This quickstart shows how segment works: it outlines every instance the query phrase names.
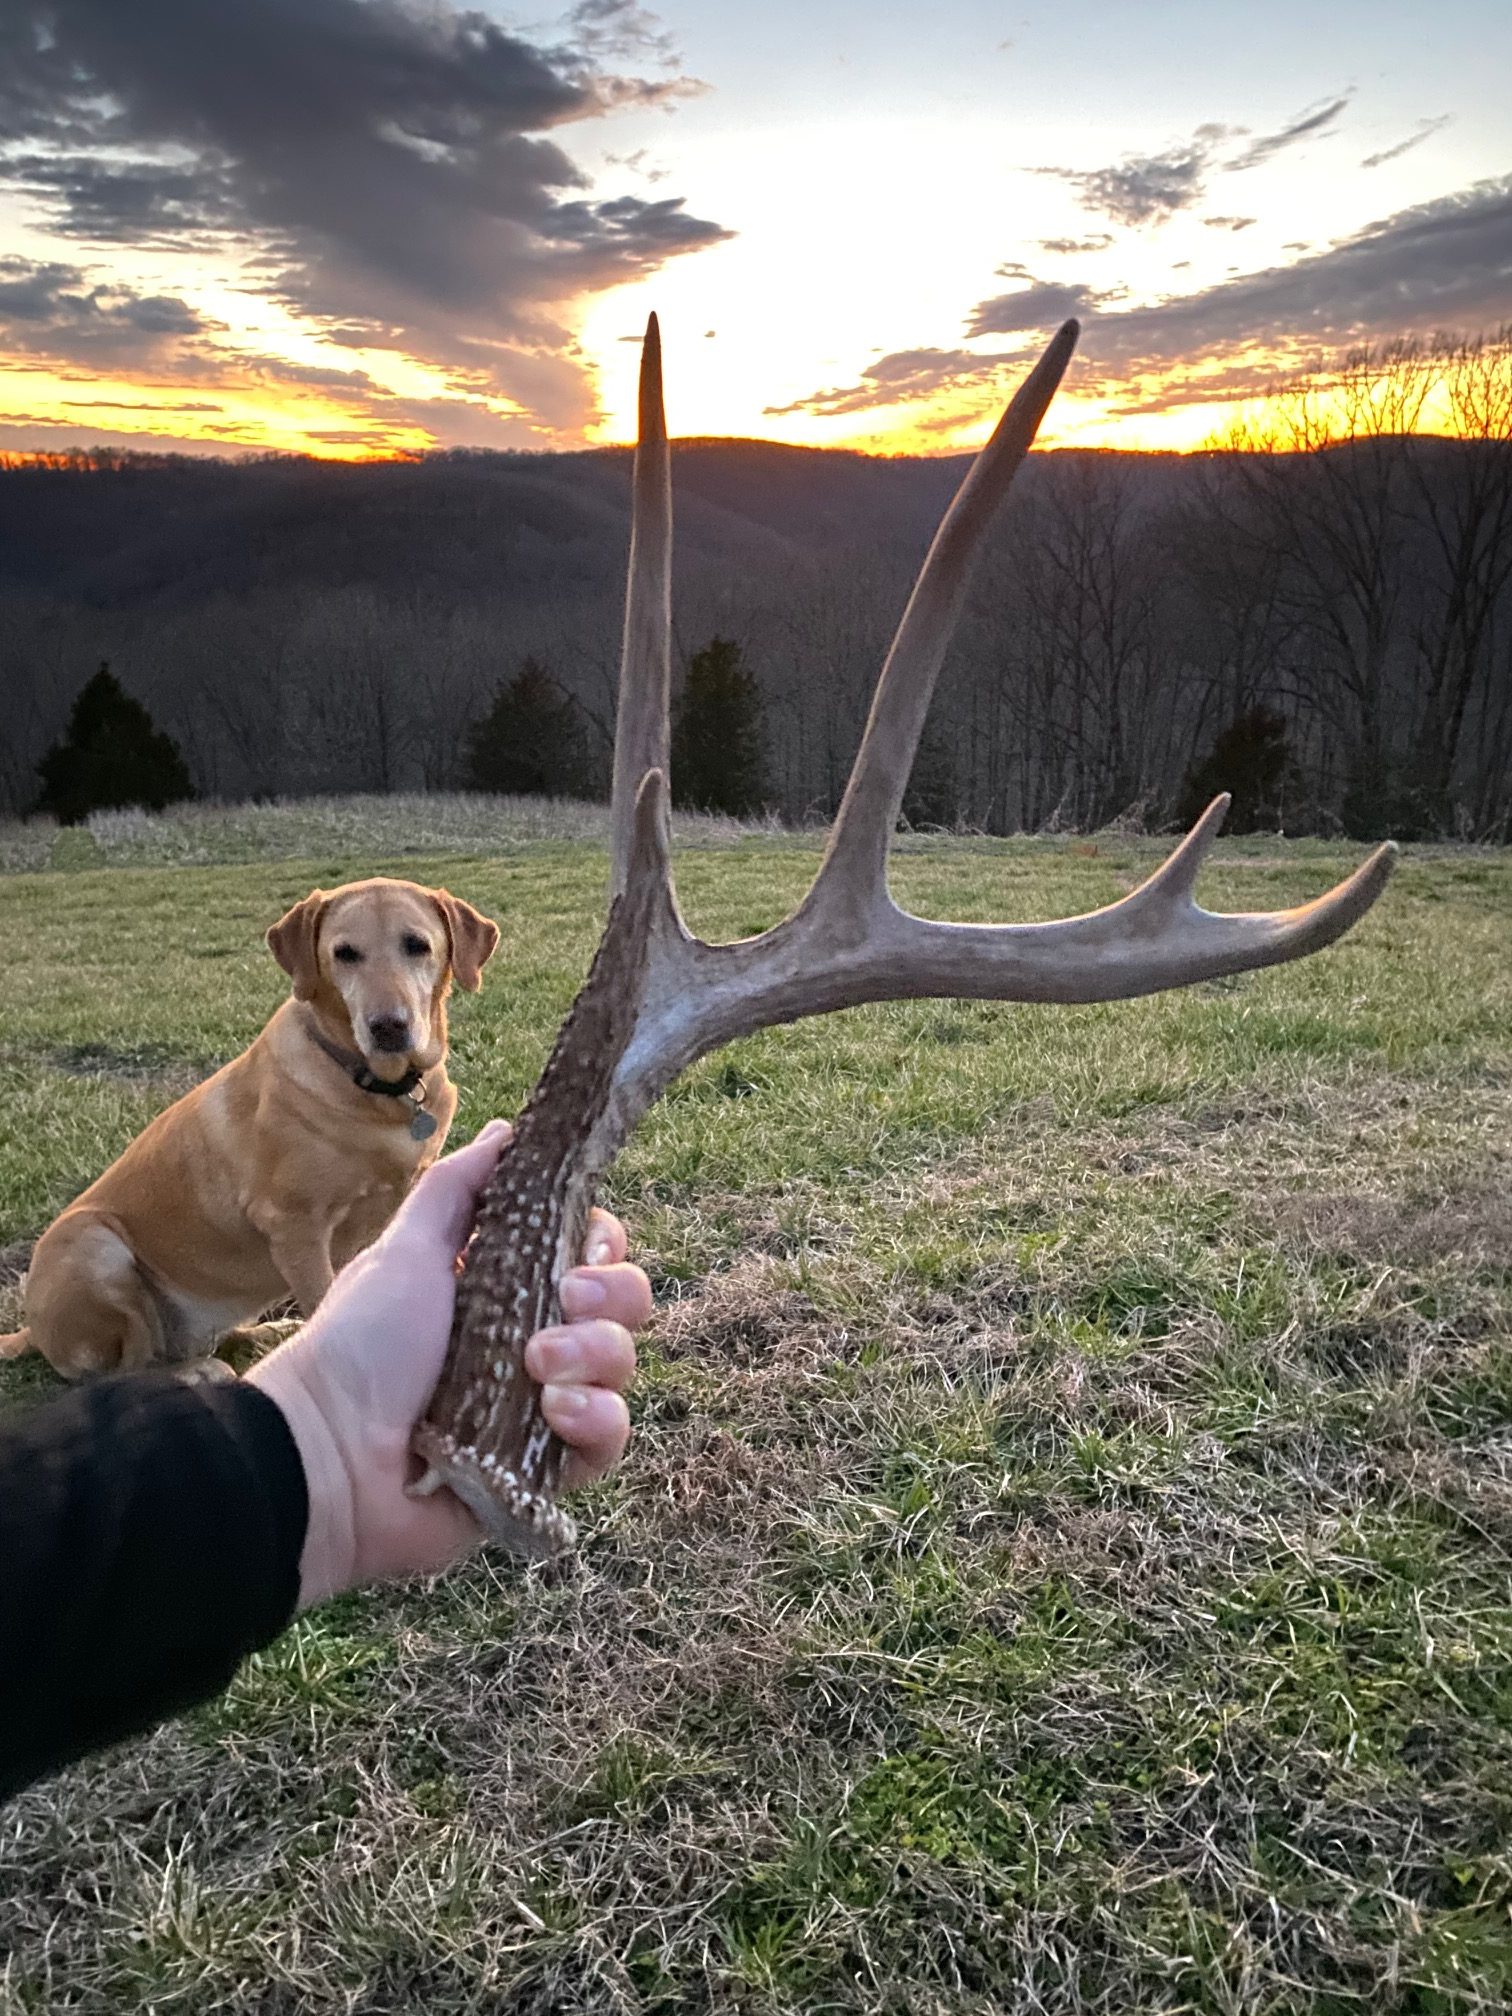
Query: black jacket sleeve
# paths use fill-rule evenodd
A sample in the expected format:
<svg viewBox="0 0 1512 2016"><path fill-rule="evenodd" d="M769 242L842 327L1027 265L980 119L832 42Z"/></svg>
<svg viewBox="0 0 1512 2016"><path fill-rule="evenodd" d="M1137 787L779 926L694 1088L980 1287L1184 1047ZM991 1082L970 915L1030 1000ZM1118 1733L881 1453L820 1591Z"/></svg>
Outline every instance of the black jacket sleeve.
<svg viewBox="0 0 1512 2016"><path fill-rule="evenodd" d="M261 1390L239 1381L154 1371L108 1378L0 1424L0 1797L81 1754L120 1739L223 1689L243 1656L275 1639L294 1613L308 1509L303 1466L282 1412Z"/></svg>

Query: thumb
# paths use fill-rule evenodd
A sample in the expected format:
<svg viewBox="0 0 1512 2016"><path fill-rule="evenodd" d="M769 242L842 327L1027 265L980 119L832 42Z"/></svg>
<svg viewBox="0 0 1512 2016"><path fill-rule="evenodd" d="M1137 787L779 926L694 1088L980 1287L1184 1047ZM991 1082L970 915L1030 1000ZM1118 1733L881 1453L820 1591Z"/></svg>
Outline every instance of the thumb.
<svg viewBox="0 0 1512 2016"><path fill-rule="evenodd" d="M414 1187L391 1222L385 1238L413 1238L428 1244L443 1245L451 1256L459 1252L467 1236L479 1194L494 1171L500 1153L513 1134L510 1124L502 1119L489 1122L471 1144L435 1162Z"/></svg>

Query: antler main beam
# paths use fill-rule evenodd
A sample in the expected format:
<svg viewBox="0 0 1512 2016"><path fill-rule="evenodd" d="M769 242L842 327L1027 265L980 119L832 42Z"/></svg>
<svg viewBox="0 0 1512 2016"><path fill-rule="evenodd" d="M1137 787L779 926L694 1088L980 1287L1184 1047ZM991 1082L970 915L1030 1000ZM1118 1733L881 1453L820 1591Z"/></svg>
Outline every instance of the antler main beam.
<svg viewBox="0 0 1512 2016"><path fill-rule="evenodd" d="M553 1502L562 1456L523 1368L524 1345L535 1328L560 1316L555 1284L577 1259L596 1182L648 1107L693 1060L751 1031L869 1001L938 995L1071 1004L1133 997L1306 956L1339 938L1375 902L1394 864L1389 842L1335 889L1292 911L1214 915L1194 902L1195 876L1230 802L1220 796L1157 873L1118 903L1082 916L1045 923L986 926L932 922L901 911L887 890L886 859L930 697L984 537L1069 362L1079 329L1068 321L1013 400L943 519L888 655L836 823L813 887L792 915L759 937L717 947L692 937L679 913L670 877L667 800L671 514L659 333L653 316L643 349L629 575L614 777L611 910L594 964L486 1194L463 1272L448 1364L415 1443L430 1467L419 1489L454 1488L496 1538L523 1554L550 1554L571 1543L572 1526Z"/></svg>

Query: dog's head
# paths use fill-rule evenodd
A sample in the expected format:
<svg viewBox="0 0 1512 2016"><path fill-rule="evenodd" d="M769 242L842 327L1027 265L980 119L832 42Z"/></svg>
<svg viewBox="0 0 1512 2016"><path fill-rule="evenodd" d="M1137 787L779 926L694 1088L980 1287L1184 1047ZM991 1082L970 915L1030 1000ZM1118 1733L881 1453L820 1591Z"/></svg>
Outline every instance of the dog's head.
<svg viewBox="0 0 1512 2016"><path fill-rule="evenodd" d="M500 938L497 925L448 891L377 877L329 891L314 890L267 932L267 942L280 966L292 977L295 999L310 1002L340 1041L349 1038L378 1076L398 1080L410 1066L424 1071L439 1061L445 1051L445 1002L451 980L474 992Z"/></svg>

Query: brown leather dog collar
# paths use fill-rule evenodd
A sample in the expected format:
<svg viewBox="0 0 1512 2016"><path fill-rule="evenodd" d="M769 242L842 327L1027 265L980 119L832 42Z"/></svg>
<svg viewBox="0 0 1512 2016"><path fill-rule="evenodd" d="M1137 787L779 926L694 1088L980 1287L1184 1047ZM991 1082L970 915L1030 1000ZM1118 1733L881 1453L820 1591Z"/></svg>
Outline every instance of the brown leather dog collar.
<svg viewBox="0 0 1512 2016"><path fill-rule="evenodd" d="M348 1051L328 1039L311 1020L304 1025L308 1036L327 1056L341 1068L359 1090L387 1097L411 1097L423 1082L424 1072L411 1065L399 1079L389 1080L378 1077L360 1054ZM423 1105L423 1097L415 1104Z"/></svg>

